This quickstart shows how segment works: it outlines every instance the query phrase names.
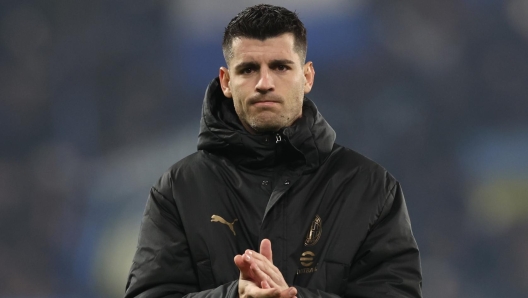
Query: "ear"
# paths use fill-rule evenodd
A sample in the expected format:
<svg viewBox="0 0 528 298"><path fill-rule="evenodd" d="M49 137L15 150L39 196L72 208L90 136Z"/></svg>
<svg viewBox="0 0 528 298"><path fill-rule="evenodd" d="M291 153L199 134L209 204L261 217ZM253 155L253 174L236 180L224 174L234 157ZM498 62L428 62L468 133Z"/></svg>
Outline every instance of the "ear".
<svg viewBox="0 0 528 298"><path fill-rule="evenodd" d="M231 98L232 96L231 90L229 86L230 78L228 69L225 67L220 67L219 72L219 78L221 86L223 93L227 98Z"/></svg>
<svg viewBox="0 0 528 298"><path fill-rule="evenodd" d="M314 82L315 72L313 65L314 64L310 61L303 66L304 78L305 76L304 93L306 94L310 92L312 88Z"/></svg>

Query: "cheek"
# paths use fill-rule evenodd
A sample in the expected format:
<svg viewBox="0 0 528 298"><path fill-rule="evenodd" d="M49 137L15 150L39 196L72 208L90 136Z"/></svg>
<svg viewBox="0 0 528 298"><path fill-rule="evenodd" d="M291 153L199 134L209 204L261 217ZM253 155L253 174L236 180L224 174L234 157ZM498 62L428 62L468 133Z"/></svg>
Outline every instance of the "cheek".
<svg viewBox="0 0 528 298"><path fill-rule="evenodd" d="M243 103L243 98L244 98L242 94L240 94L239 90L235 88L235 89L230 90L232 91L232 97L235 110L238 115L242 115L246 114L246 108Z"/></svg>
<svg viewBox="0 0 528 298"><path fill-rule="evenodd" d="M243 112L243 108L241 104L241 103L238 98L237 98L235 93L233 93L233 102L236 113L239 114L242 112Z"/></svg>
<svg viewBox="0 0 528 298"><path fill-rule="evenodd" d="M241 86L235 82L231 81L230 83L230 87L233 97L234 100L236 96L236 98L238 101L241 96Z"/></svg>
<svg viewBox="0 0 528 298"><path fill-rule="evenodd" d="M297 87L292 89L292 93L291 95L293 100L292 109L292 114L296 115L302 113L302 108L304 97L304 85L298 84Z"/></svg>
<svg viewBox="0 0 528 298"><path fill-rule="evenodd" d="M291 96L294 100L296 104L302 104L302 103L304 96L304 84L301 79L295 84L295 88L291 88Z"/></svg>
<svg viewBox="0 0 528 298"><path fill-rule="evenodd" d="M232 96L235 106L237 106L240 108L244 108L244 100L247 96L248 92L245 90L243 85L234 83L230 84L231 92L232 92Z"/></svg>

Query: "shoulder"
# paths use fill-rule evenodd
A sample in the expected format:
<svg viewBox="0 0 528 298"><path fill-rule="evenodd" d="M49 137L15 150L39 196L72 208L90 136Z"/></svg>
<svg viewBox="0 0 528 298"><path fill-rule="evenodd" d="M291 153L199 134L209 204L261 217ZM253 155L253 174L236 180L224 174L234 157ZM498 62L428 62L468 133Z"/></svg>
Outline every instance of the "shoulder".
<svg viewBox="0 0 528 298"><path fill-rule="evenodd" d="M197 151L183 158L170 166L162 176L161 178L172 178L176 177L181 174L190 173L199 169L205 166L207 162L207 156L201 151Z"/></svg>
<svg viewBox="0 0 528 298"><path fill-rule="evenodd" d="M367 182L370 185L375 185L384 189L388 194L391 190L398 182L385 168L376 162L352 149L343 146L335 143L332 155L329 161L333 164L332 167L342 171L350 172L354 172L356 177Z"/></svg>
<svg viewBox="0 0 528 298"><path fill-rule="evenodd" d="M205 178L207 173L211 173L221 166L224 161L221 157L202 150L196 152L189 155L170 166L165 173L163 173L159 180L157 185L165 185L177 182L189 183L190 181L201 180L193 178Z"/></svg>

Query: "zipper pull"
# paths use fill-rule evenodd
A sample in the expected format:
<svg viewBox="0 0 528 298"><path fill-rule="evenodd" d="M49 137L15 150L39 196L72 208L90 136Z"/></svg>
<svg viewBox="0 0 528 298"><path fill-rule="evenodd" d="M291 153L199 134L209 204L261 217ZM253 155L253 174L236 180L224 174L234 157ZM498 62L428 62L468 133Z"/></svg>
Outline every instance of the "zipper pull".
<svg viewBox="0 0 528 298"><path fill-rule="evenodd" d="M278 143L282 141L282 138L280 134L278 132L276 135L276 143Z"/></svg>

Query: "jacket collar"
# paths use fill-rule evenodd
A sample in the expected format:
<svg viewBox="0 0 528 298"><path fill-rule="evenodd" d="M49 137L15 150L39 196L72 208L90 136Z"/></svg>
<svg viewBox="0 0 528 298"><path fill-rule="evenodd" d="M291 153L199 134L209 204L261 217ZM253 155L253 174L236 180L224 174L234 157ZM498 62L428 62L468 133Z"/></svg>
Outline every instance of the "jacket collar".
<svg viewBox="0 0 528 298"><path fill-rule="evenodd" d="M244 129L234 109L233 101L223 95L218 78L215 78L209 85L206 91L202 111L202 115L198 140L198 150L204 150L224 155L237 164L256 169L275 165L280 161L284 161L276 152L284 152L294 163L298 158L303 165L303 172L309 172L318 168L328 157L333 147L336 135L334 131L318 111L314 103L306 97L303 102L303 116L291 126L283 129L279 133L264 135L252 135ZM282 140L277 142L278 137Z"/></svg>

